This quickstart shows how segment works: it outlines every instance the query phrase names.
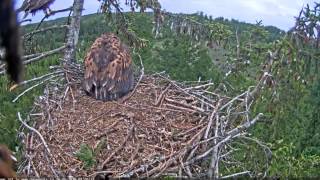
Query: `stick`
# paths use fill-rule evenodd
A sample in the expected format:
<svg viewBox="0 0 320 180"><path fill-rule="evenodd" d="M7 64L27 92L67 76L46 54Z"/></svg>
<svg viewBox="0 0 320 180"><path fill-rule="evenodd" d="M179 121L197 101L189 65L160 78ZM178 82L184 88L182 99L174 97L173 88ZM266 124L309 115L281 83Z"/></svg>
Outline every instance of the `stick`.
<svg viewBox="0 0 320 180"><path fill-rule="evenodd" d="M17 85L19 86L24 85L34 81L37 81L49 76L57 74L60 74L64 72L62 71L57 71L52 73L51 73L43 75L44 76L41 76L28 80L22 82Z"/></svg>
<svg viewBox="0 0 320 180"><path fill-rule="evenodd" d="M247 174L250 174L252 172L250 171L245 171L241 172L229 175L221 177L220 179L226 179L235 178L235 177Z"/></svg>
<svg viewBox="0 0 320 180"><path fill-rule="evenodd" d="M204 137L204 139L208 139L208 137L213 121L214 118L220 105L222 100L220 99L217 104L214 110L211 114L209 120L209 121ZM217 118L216 121L218 121Z"/></svg>
<svg viewBox="0 0 320 180"><path fill-rule="evenodd" d="M52 156L51 153L51 152L46 142L40 132L34 128L29 126L27 123L22 120L20 112L17 113L18 117L18 120L26 127L30 130L36 133L40 138L45 148L50 156Z"/></svg>
<svg viewBox="0 0 320 180"><path fill-rule="evenodd" d="M38 30L33 31L29 33L24 34L23 37L24 38L26 38L28 36L33 36L35 34L51 30L64 28L66 27L70 27L67 25L56 25L49 27L40 29Z"/></svg>
<svg viewBox="0 0 320 180"><path fill-rule="evenodd" d="M234 136L238 134L244 130L248 129L250 127L256 123L263 115L264 114L260 113L251 121L249 121L238 127L226 133L226 135Z"/></svg>
<svg viewBox="0 0 320 180"><path fill-rule="evenodd" d="M37 61L45 57L52 55L61 51L65 49L66 47L66 45L65 45L63 46L62 46L53 50L52 50L45 52L42 53L37 57L24 61L23 62L24 65Z"/></svg>
<svg viewBox="0 0 320 180"><path fill-rule="evenodd" d="M24 91L15 98L12 102L14 103L15 102L22 96L34 88L42 84L47 81L56 77L61 76L59 75L54 75L56 76L52 76L44 80L39 83L32 86Z"/></svg>
<svg viewBox="0 0 320 180"><path fill-rule="evenodd" d="M164 96L167 92L171 86L171 84L170 84L165 88L164 92L163 90L157 99L156 98L155 106L160 106L158 105L163 104L161 103L163 100Z"/></svg>
<svg viewBox="0 0 320 180"><path fill-rule="evenodd" d="M27 60L23 61L23 64L26 65L36 61L38 61L46 57L57 53L64 50L66 47L66 45L65 45L63 46L62 46L56 49L44 52L26 56L24 57L34 57L34 58ZM2 70L1 72L0 70L0 75L5 74L6 70ZM6 66L1 65L0 69L4 68ZM39 55L36 57L34 56Z"/></svg>
<svg viewBox="0 0 320 180"><path fill-rule="evenodd" d="M134 126L133 124L130 129L128 134L127 135L125 139L120 146L113 151L110 155L98 168L99 169L103 169L105 165L106 164L110 161L113 156L121 150L132 135L133 134Z"/></svg>
<svg viewBox="0 0 320 180"><path fill-rule="evenodd" d="M59 10L51 11L50 14L46 14L42 19L36 28L37 31L45 19L51 16L56 14L57 13L68 11L71 11L72 9L72 7L68 7L70 8L67 8Z"/></svg>

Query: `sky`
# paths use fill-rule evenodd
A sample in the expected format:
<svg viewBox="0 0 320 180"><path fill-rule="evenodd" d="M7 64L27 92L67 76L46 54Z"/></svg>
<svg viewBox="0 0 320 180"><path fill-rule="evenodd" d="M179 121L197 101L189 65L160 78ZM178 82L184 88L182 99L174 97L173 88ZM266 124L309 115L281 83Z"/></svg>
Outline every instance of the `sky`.
<svg viewBox="0 0 320 180"><path fill-rule="evenodd" d="M314 0L159 0L162 6L162 8L169 12L182 13L193 13L201 11L208 15L212 15L213 18L220 17L242 21L250 23L255 23L261 20L263 25L272 25L284 30L289 30L294 24L294 17L297 16L302 7L309 3L312 7L314 3ZM96 0L84 0L84 9L83 14L89 14L96 13L99 7L99 2ZM65 8L71 6L74 0L56 0L54 4L51 7L52 10L56 10ZM33 22L37 22L41 20L44 15L42 11L33 16L29 16L28 18L32 17ZM68 15L65 13L63 14L56 15L50 19L53 19ZM16 0L16 7L20 7L23 0ZM125 0L120 0L123 5Z"/></svg>

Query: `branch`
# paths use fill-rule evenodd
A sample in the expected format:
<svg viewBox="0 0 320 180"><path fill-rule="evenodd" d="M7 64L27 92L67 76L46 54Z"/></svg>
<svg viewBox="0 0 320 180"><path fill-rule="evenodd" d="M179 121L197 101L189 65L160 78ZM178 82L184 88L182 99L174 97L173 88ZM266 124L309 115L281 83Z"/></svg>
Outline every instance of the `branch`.
<svg viewBox="0 0 320 180"><path fill-rule="evenodd" d="M24 19L20 21L19 24L21 24L25 22L31 22L33 20L29 19Z"/></svg>
<svg viewBox="0 0 320 180"><path fill-rule="evenodd" d="M215 84L213 83L209 83L205 84L193 87L186 88L183 90L194 90L199 89L206 88L210 86L213 86Z"/></svg>
<svg viewBox="0 0 320 180"><path fill-rule="evenodd" d="M226 135L229 135L233 137L238 134L242 132L242 131L247 129L249 128L257 122L263 115L264 114L260 113L251 121L249 121L238 127L226 133Z"/></svg>
<svg viewBox="0 0 320 180"><path fill-rule="evenodd" d="M241 172L229 175L221 177L220 179L228 179L237 177L242 175L249 174L252 172L250 171L244 171L242 172Z"/></svg>
<svg viewBox="0 0 320 180"><path fill-rule="evenodd" d="M72 9L72 7L68 7L70 8L67 8L59 10L51 11L50 14L46 14L40 22L36 28L36 30L39 29L39 28L45 19L50 17L51 16L56 15L54 14L59 13L67 11L71 11Z"/></svg>
<svg viewBox="0 0 320 180"><path fill-rule="evenodd" d="M12 102L14 103L15 102L22 96L34 88L42 84L47 81L56 77L61 76L59 75L54 75L56 76L52 76L44 80L39 83L32 86L24 91L15 98Z"/></svg>
<svg viewBox="0 0 320 180"><path fill-rule="evenodd" d="M204 138L205 140L209 138L208 137L213 121L214 117L215 117L219 107L222 101L223 100L219 99L217 104L216 105L216 106L211 114L209 118L209 122L205 133ZM216 121L218 121L217 118Z"/></svg>
<svg viewBox="0 0 320 180"><path fill-rule="evenodd" d="M51 30L64 28L66 27L70 27L67 25L56 25L49 27L40 29L38 30L33 31L29 33L24 34L23 37L23 38L27 38L25 37L30 36L29 39L35 34Z"/></svg>
<svg viewBox="0 0 320 180"><path fill-rule="evenodd" d="M28 80L22 82L17 85L20 86L27 84L31 82L40 80L46 77L57 74L61 74L64 72L62 71L57 71L55 72L49 73L42 76L38 77Z"/></svg>
<svg viewBox="0 0 320 180"><path fill-rule="evenodd" d="M32 55L24 56L26 57L35 57L34 58L31 59L23 61L23 64L26 65L36 61L38 61L44 58L57 53L64 50L66 47L66 45L65 45L63 46L62 46L56 49L49 51L41 53L39 53ZM0 70L0 75L1 75L5 74L6 70L2 70L1 72ZM3 64L0 67L1 70L3 68L7 65ZM33 56L36 56L37 54L38 56L36 57Z"/></svg>
<svg viewBox="0 0 320 180"><path fill-rule="evenodd" d="M51 152L46 142L40 132L34 128L29 126L27 123L22 120L20 112L17 113L18 116L18 120L26 127L30 130L36 133L40 138L45 148L50 156L52 156Z"/></svg>
<svg viewBox="0 0 320 180"><path fill-rule="evenodd" d="M134 130L134 125L132 125L127 135L121 145L111 153L108 157L101 165L98 169L103 169L106 163L107 164L111 159L111 158L123 148L129 139L131 137L132 137Z"/></svg>
<svg viewBox="0 0 320 180"><path fill-rule="evenodd" d="M65 49L66 47L66 45L62 46L56 49L49 51L41 53L42 54L37 57L24 61L23 62L24 65L40 60L41 60L41 59L46 57L57 53Z"/></svg>

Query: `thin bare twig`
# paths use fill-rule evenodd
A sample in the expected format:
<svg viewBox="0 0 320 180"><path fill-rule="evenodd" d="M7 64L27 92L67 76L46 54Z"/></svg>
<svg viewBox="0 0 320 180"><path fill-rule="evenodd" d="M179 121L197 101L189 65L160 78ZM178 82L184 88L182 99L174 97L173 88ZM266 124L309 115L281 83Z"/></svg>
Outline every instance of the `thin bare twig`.
<svg viewBox="0 0 320 180"><path fill-rule="evenodd" d="M52 156L51 152L45 140L39 131L34 128L30 126L25 122L23 121L21 116L20 112L17 113L18 117L18 120L26 127L30 130L36 133L40 138L46 150L50 156Z"/></svg>
<svg viewBox="0 0 320 180"><path fill-rule="evenodd" d="M32 35L36 34L52 30L66 28L69 26L67 25L56 25L49 27L40 29L24 34L23 37L24 39L28 37L29 36L34 36Z"/></svg>
<svg viewBox="0 0 320 180"><path fill-rule="evenodd" d="M49 18L49 17L54 15L58 13L69 11L73 10L72 9L72 7L68 7L70 8L66 8L64 9L51 11L50 14L46 14L42 19L38 25L35 30L38 30L41 25L45 19Z"/></svg>
<svg viewBox="0 0 320 180"><path fill-rule="evenodd" d="M22 96L31 90L40 85L44 83L49 80L59 76L62 76L58 74L59 75L54 75L48 78L47 78L44 80L30 87L17 96L13 101L12 99L13 104L15 102Z"/></svg>

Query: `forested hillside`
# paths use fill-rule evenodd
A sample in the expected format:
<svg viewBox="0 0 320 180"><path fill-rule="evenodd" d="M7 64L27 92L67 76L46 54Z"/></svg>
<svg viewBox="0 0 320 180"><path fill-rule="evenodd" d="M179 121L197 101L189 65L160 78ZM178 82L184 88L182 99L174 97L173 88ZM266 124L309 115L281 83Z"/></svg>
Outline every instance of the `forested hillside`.
<svg viewBox="0 0 320 180"><path fill-rule="evenodd" d="M192 21L204 24L212 30L210 35L212 40L202 41L185 32L179 33L173 30L170 20L171 16L167 17L157 39L152 32L152 25L153 17L151 13L125 13L126 18L130 21L129 29L137 34L147 45L143 48L131 48L137 73L140 66L137 53L141 55L146 74L158 73L164 71L173 79L179 81L190 81L207 80L214 83L215 88L219 88L227 94L233 96L246 90L257 83L263 67L270 51L276 49L276 47L287 43L292 49L285 49L283 55L272 69L273 75L270 85L263 93L262 97L254 105L254 113L263 112L267 116L254 127L250 129L253 139L257 138L266 143L272 150L272 157L267 176L296 177L314 177L320 175L320 87L318 70L319 66L319 49L306 45L293 47L287 39L289 35L285 32L272 26L265 27L259 23L254 25L229 19L208 17L202 13L189 15L180 15ZM6 77L1 76L0 101L0 143L10 144L12 150L19 145L19 135L17 135L19 125L18 121L13 121L18 111L25 113L30 111L35 97L42 95L44 86L40 85L20 98L16 103L12 103L13 99L26 88L20 87L12 92L8 92L8 82ZM117 32L117 28L113 26L104 15L92 15L82 16L78 48L77 49L77 61L82 63L85 53L97 36L107 31ZM57 48L63 45L65 38L65 30L52 30L40 35L35 34L32 41L25 41L25 54L31 54ZM59 64L60 56L56 55L44 60L34 63L27 68L25 79L30 79L44 74ZM42 29L53 25L60 25L68 19L63 18L43 23ZM254 153L258 153L256 148L247 153L239 152L239 156L244 154L243 162ZM35 28L37 24L23 26L23 33L27 33ZM243 165L247 167L257 167L264 157L260 157L254 164ZM126 42L126 37L118 31L119 36Z"/></svg>

